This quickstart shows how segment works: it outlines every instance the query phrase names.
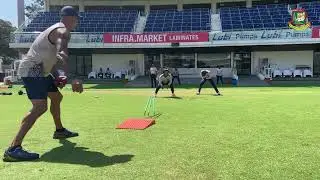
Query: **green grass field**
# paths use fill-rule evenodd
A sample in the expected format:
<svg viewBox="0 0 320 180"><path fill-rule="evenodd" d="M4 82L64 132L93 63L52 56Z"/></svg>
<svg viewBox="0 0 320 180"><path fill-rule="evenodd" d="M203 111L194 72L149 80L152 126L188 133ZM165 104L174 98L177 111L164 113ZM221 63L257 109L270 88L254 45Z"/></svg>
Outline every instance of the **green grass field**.
<svg viewBox="0 0 320 180"><path fill-rule="evenodd" d="M161 90L156 101L156 107L161 116L157 118L155 125L143 131L123 130L114 129L119 124L127 117L143 117L144 107L153 90L149 89L88 89L81 95L71 93L69 89L64 89L63 118L66 127L80 133L79 137L60 142L52 139L54 129L53 121L49 112L39 119L24 141L24 148L42 154L41 160L34 162L4 163L0 160L0 179L86 179L159 179L163 180L174 179L192 180L197 179L222 180L247 179L273 179L277 180L290 179L320 179L320 113L318 109L320 105L319 87L240 87L238 88L220 88L224 96L219 97L211 95L211 89L204 89L201 96L195 96L196 89L188 88L176 89L176 93L181 99L165 98L170 96L169 90ZM25 96L12 95L14 96L0 96L0 147L2 153L10 143L18 128L22 116L31 107Z"/></svg>

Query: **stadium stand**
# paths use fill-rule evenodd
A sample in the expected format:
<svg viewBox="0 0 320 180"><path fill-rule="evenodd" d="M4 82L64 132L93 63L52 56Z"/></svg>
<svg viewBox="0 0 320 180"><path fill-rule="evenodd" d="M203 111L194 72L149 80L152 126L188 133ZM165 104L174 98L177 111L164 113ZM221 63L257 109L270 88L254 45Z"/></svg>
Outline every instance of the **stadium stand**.
<svg viewBox="0 0 320 180"><path fill-rule="evenodd" d="M286 29L291 18L291 16L287 4L269 4L267 5L256 5L251 8L239 7L224 7L220 9L220 15L222 31L226 32L235 31L249 31L256 30L279 29ZM211 31L211 12L210 8L191 8L180 11L176 9L168 9L150 10L144 31L147 32L181 32L204 31ZM91 10L81 13L82 17L76 32L132 32L139 13L138 10L111 9L113 10L100 9L102 10ZM23 31L25 32L42 31L59 20L59 16L58 12L40 12ZM311 21L313 25L320 25L320 21L316 18L320 15L320 2L304 2L299 4L300 7L306 9L309 15L309 21Z"/></svg>
<svg viewBox="0 0 320 180"><path fill-rule="evenodd" d="M222 25L222 31L244 31L272 29L280 29L288 27L288 23L292 17L288 11L287 4L269 4L267 5L257 5L251 8L221 8L220 12L220 16Z"/></svg>
<svg viewBox="0 0 320 180"><path fill-rule="evenodd" d="M175 9L157 10L151 10L146 23L145 32L180 32L203 31L210 31L211 27L211 23L210 8L195 8L193 9L188 9L181 11ZM82 17L78 27L75 31L78 32L132 32L133 30L134 24L138 16L138 10L97 10L95 11L89 11L81 13ZM59 20L59 12L40 12L24 30L24 32L42 31L51 25Z"/></svg>
<svg viewBox="0 0 320 180"><path fill-rule="evenodd" d="M209 8L194 8L192 9L186 9L182 11L179 11L175 9L157 10L151 10L146 23L145 32L181 32L204 31L210 31L211 27L211 15L210 17L211 12Z"/></svg>
<svg viewBox="0 0 320 180"><path fill-rule="evenodd" d="M319 26L320 24L319 18L320 14L320 2L318 1L314 1L316 2L304 2L299 4L300 7L304 9L308 12L308 20L311 21L313 26Z"/></svg>
<svg viewBox="0 0 320 180"><path fill-rule="evenodd" d="M79 25L75 31L78 32L133 32L134 23L138 16L138 10L109 10L107 11L89 11L80 13L82 17L80 19ZM42 31L44 30L53 24L59 21L59 12L40 12L32 21L23 31L25 32Z"/></svg>

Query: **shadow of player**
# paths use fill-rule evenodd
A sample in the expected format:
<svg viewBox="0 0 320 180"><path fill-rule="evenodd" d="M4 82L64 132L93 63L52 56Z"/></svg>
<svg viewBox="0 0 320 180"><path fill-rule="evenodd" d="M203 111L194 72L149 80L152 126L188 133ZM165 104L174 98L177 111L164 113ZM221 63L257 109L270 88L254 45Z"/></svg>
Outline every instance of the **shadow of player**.
<svg viewBox="0 0 320 180"><path fill-rule="evenodd" d="M163 114L161 113L157 113L155 114L147 117L151 118L155 118L154 119L158 118Z"/></svg>
<svg viewBox="0 0 320 180"><path fill-rule="evenodd" d="M103 153L94 151L88 151L88 148L84 147L76 147L76 143L73 143L67 140L60 140L61 146L54 148L48 152L45 153L41 156L40 161L48 162L53 163L76 164L80 165L84 165L92 167L102 167L121 163L125 163L131 161L131 160L134 155L125 154L123 155L105 156Z"/></svg>
<svg viewBox="0 0 320 180"><path fill-rule="evenodd" d="M182 97L174 96L163 96L165 97L160 97L158 98L171 99L175 99L179 100L184 99Z"/></svg>

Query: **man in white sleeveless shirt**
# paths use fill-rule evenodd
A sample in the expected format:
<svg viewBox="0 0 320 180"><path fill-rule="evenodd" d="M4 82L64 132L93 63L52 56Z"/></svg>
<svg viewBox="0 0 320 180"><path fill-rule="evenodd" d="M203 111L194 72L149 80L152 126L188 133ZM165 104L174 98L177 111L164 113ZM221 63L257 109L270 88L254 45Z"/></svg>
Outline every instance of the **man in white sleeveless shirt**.
<svg viewBox="0 0 320 180"><path fill-rule="evenodd" d="M32 103L33 107L23 119L21 126L10 147L5 152L3 160L6 161L19 161L34 160L39 158L39 154L28 152L22 148L22 142L25 136L39 117L47 111L47 98L51 99L50 110L53 117L56 128L53 137L55 139L63 139L78 136L78 133L72 132L64 128L61 122L60 113L60 104L62 100L62 95L57 88L63 88L67 81L67 77L65 76L66 68L66 64L68 57L68 43L70 39L70 33L76 26L79 18L78 13L72 6L67 6L61 9L61 21L53 25L41 33L32 44L27 54L19 66L19 73L24 83L28 97ZM72 88L74 92L82 93L83 89L81 80L74 80L72 83Z"/></svg>

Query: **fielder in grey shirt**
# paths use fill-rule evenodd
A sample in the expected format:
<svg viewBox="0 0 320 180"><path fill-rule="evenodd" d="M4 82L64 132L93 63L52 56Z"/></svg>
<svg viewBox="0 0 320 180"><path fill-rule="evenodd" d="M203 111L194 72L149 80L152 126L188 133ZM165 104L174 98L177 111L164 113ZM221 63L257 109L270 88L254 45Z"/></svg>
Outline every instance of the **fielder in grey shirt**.
<svg viewBox="0 0 320 180"><path fill-rule="evenodd" d="M172 75L170 74L168 69L164 69L163 74L160 75L158 80L158 84L155 92L155 97L157 96L159 89L164 87L165 86L170 87L171 91L173 97L175 97L173 84L172 81Z"/></svg>

